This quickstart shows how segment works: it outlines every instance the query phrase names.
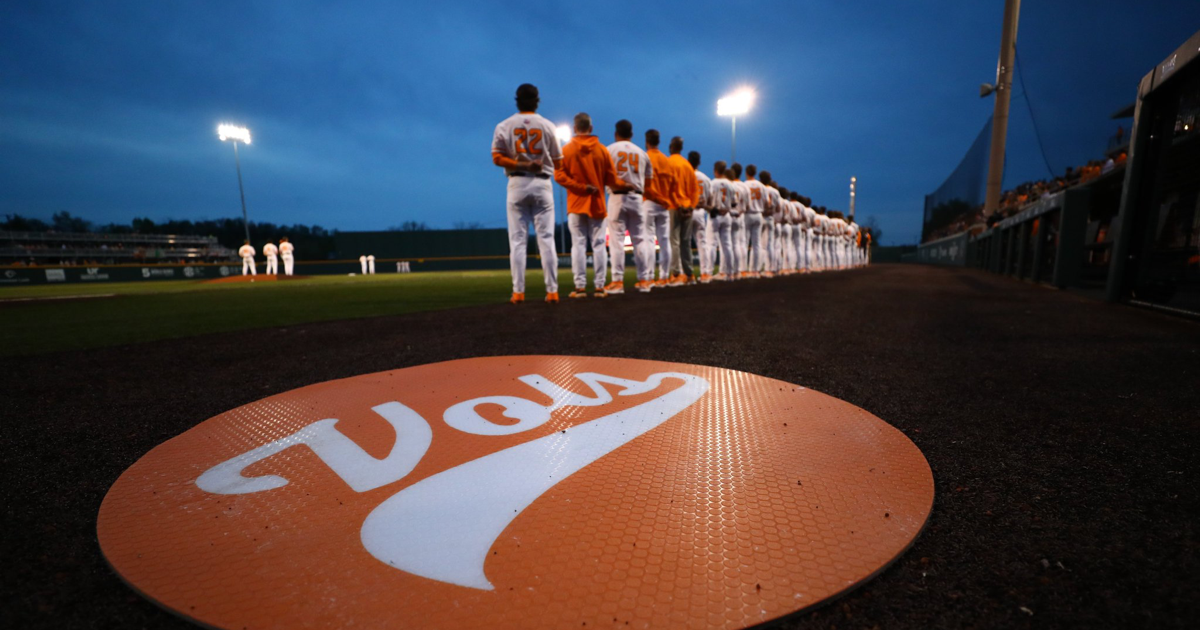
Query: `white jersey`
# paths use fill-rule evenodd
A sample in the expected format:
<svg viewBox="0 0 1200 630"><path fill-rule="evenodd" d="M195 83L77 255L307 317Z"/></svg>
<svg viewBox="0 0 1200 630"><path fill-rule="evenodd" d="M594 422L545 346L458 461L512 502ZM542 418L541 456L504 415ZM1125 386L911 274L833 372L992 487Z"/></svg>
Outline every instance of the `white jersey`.
<svg viewBox="0 0 1200 630"><path fill-rule="evenodd" d="M294 247L290 242L284 242L279 245L279 249L280 253L283 257L290 257L293 255Z"/></svg>
<svg viewBox="0 0 1200 630"><path fill-rule="evenodd" d="M255 248L249 244L245 244L239 248L238 253L239 256L244 259L247 258L252 258L255 256L256 252Z"/></svg>
<svg viewBox="0 0 1200 630"><path fill-rule="evenodd" d="M711 180L712 192L712 205L715 210L729 212L733 204L736 193L731 186L730 181L722 177Z"/></svg>
<svg viewBox="0 0 1200 630"><path fill-rule="evenodd" d="M811 231L815 231L818 226L817 217L819 216L811 207L803 206L804 217L807 228Z"/></svg>
<svg viewBox="0 0 1200 630"><path fill-rule="evenodd" d="M639 194L644 191L646 182L653 177L653 172L649 157L641 148L629 141L623 140L615 142L607 147L614 164L618 178L633 186Z"/></svg>
<svg viewBox="0 0 1200 630"><path fill-rule="evenodd" d="M749 190L745 182L738 180L730 180L730 185L736 193L734 205L731 210L731 214L735 216L740 216L748 211L750 203L750 197Z"/></svg>
<svg viewBox="0 0 1200 630"><path fill-rule="evenodd" d="M755 179L751 179L742 183L746 188L749 200L747 212L751 214L763 214L765 205L765 186L759 181Z"/></svg>
<svg viewBox="0 0 1200 630"><path fill-rule="evenodd" d="M556 137L555 126L547 119L535 113L517 113L504 120L495 127L492 145L492 151L513 159L523 156L540 165L534 174L553 176L554 171L553 162L562 158L561 148ZM511 174L519 170L506 167L506 173Z"/></svg>
<svg viewBox="0 0 1200 630"><path fill-rule="evenodd" d="M767 198L768 205L773 211L773 216L775 223L779 224L784 222L785 218L785 210L782 203L782 198L778 190L773 186L766 186Z"/></svg>
<svg viewBox="0 0 1200 630"><path fill-rule="evenodd" d="M263 254L267 257L274 257L277 255L278 249L274 243L269 242L263 246Z"/></svg>
<svg viewBox="0 0 1200 630"><path fill-rule="evenodd" d="M713 207L713 184L711 179L697 168L695 173L700 192L698 203L698 207L709 208Z"/></svg>

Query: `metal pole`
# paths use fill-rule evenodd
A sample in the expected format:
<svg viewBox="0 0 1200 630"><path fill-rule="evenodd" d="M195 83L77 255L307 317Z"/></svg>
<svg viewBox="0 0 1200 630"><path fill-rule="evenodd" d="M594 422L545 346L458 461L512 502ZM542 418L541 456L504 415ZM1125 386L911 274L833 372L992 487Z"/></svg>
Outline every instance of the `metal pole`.
<svg viewBox="0 0 1200 630"><path fill-rule="evenodd" d="M1019 18L1020 0L1006 0L996 84L986 195L984 214L990 217L998 208L1001 192L1004 168L1007 130L1012 81L1012 73Z"/></svg>
<svg viewBox="0 0 1200 630"><path fill-rule="evenodd" d="M250 235L248 227L248 220L244 196L244 192L241 173L240 170L240 159L238 153L238 142L235 140L233 144L235 156L235 163L237 171L239 187L239 191L243 213L243 217L246 241L250 241Z"/></svg>
<svg viewBox="0 0 1200 630"><path fill-rule="evenodd" d="M731 166L736 160L736 116L732 116L732 147Z"/></svg>
<svg viewBox="0 0 1200 630"><path fill-rule="evenodd" d="M853 221L855 214L856 181L856 177L852 177L850 184L850 192L849 215L850 220Z"/></svg>

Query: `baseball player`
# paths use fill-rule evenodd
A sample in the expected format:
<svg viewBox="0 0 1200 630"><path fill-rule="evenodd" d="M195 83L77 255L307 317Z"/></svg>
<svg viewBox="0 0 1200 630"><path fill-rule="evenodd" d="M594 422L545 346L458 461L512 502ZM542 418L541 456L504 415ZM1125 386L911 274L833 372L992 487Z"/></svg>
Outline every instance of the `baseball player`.
<svg viewBox="0 0 1200 630"><path fill-rule="evenodd" d="M278 248L274 243L269 242L264 245L263 252L266 259L266 266L265 275L278 275L278 256L277 258Z"/></svg>
<svg viewBox="0 0 1200 630"><path fill-rule="evenodd" d="M667 157L659 150L660 134L656 129L650 129L645 133L646 152L650 161L654 176L647 184L644 191L643 212L647 225L647 239L648 259L651 266L650 273L651 287L666 286L670 262L670 232L669 228L670 214L674 198L675 182L673 169L669 166ZM656 241L658 246L658 279L654 280L653 272L655 268L653 247Z"/></svg>
<svg viewBox="0 0 1200 630"><path fill-rule="evenodd" d="M731 234L734 250L734 258L730 267L732 272L730 279L735 280L746 276L747 252L747 240L745 228L745 218L749 205L749 190L740 179L742 172L742 166L735 162L726 170L732 190L735 194L734 203L731 209Z"/></svg>
<svg viewBox="0 0 1200 630"><path fill-rule="evenodd" d="M654 174L648 155L631 141L633 132L632 124L627 120L621 120L616 123L614 136L615 142L607 147L618 177L631 187L625 192L610 191L607 207L611 274L611 282L604 288L607 294L623 294L625 266L624 235L628 229L632 246L637 279L635 285L639 291L650 292L648 282L652 275L652 261L647 258L647 228L643 211L643 192Z"/></svg>
<svg viewBox="0 0 1200 630"><path fill-rule="evenodd" d="M762 235L765 187L756 179L757 169L754 164L750 164L745 167L746 179L744 183L749 193L749 203L745 214L744 237L747 242L748 251L747 258L747 266L741 276L753 278L758 277L763 258Z"/></svg>
<svg viewBox="0 0 1200 630"><path fill-rule="evenodd" d="M368 271L368 263L366 255L360 255L359 259L361 272L361 275L367 275Z"/></svg>
<svg viewBox="0 0 1200 630"><path fill-rule="evenodd" d="M716 280L733 280L737 272L733 233L734 218L732 212L738 201L737 193L730 180L730 174L724 161L716 161L713 166L712 191L714 212L711 217L713 238L720 251L720 272L712 276Z"/></svg>
<svg viewBox="0 0 1200 630"><path fill-rule="evenodd" d="M712 180L699 169L701 161L700 153L692 150L688 155L688 160L694 171L700 193L696 210L693 214L693 229L700 260L699 282L706 284L711 281L714 268L714 258L715 250L712 230L713 226L713 220L710 214L713 210L713 191Z"/></svg>
<svg viewBox="0 0 1200 630"><path fill-rule="evenodd" d="M375 268L375 263L376 259L374 255L367 255L367 272L369 275L373 275L376 273Z"/></svg>
<svg viewBox="0 0 1200 630"><path fill-rule="evenodd" d="M554 241L555 217L552 184L553 170L560 167L562 156L552 123L536 113L540 101L537 87L523 83L516 91L517 112L497 125L493 134L492 157L494 165L504 168L508 180L506 206L513 291L510 302L517 305L525 300L525 277L529 226L533 224L542 264L547 303L559 302L557 279L557 254Z"/></svg>
<svg viewBox="0 0 1200 630"><path fill-rule="evenodd" d="M694 168L688 160L681 155L684 143L682 137L676 136L670 141L668 164L672 168L675 181L674 206L670 216L670 244L672 253L668 286L680 286L696 282L692 263L691 237L694 211L699 202L700 192Z"/></svg>
<svg viewBox="0 0 1200 630"><path fill-rule="evenodd" d="M256 265L254 257L256 253L255 248L250 244L249 240L245 240L243 245L239 248L238 253L241 258L243 263L242 272L243 277L246 275L257 276Z"/></svg>
<svg viewBox="0 0 1200 630"><path fill-rule="evenodd" d="M813 272L817 271L818 262L817 259L818 254L817 247L817 230L819 226L819 216L811 203L811 199L806 197L803 202L806 222L805 243L805 272Z"/></svg>
<svg viewBox="0 0 1200 630"><path fill-rule="evenodd" d="M787 275L792 273L794 268L794 255L792 235L793 208L789 200L789 190L781 185L774 185L778 197L776 213L778 219L779 231L776 238L778 247L778 274Z"/></svg>
<svg viewBox="0 0 1200 630"><path fill-rule="evenodd" d="M574 299L587 298L587 250L590 243L593 254L593 280L595 297L606 298L605 279L608 265L605 241L607 225L607 210L604 194L605 187L625 194L632 189L627 183L617 178L614 162L606 148L592 133L592 121L587 113L578 113L574 119L574 136L564 148L561 168L556 169L555 180L568 191L568 225L572 239L571 256L575 290L568 296Z"/></svg>
<svg viewBox="0 0 1200 630"><path fill-rule="evenodd" d="M778 235L780 230L782 212L779 207L780 197L779 192L769 171L763 170L760 174L760 180L763 186L764 198L764 220L763 233L766 253L762 276L770 278L780 271L780 259Z"/></svg>
<svg viewBox="0 0 1200 630"><path fill-rule="evenodd" d="M282 237L279 246L279 252L284 264L284 272L286 276L292 276L294 269L294 246L289 242L287 237Z"/></svg>

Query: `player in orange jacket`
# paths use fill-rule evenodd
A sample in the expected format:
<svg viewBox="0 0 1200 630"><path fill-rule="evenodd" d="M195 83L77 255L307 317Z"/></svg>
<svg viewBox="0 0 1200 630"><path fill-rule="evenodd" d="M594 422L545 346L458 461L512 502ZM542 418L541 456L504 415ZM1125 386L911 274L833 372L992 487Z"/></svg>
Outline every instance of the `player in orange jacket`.
<svg viewBox="0 0 1200 630"><path fill-rule="evenodd" d="M670 241L670 214L675 205L675 170L670 165L667 157L658 148L661 136L657 130L651 129L645 133L646 145L646 152L649 157L654 176L646 185L643 203L648 252L646 258L650 261L651 275L648 286L657 287L666 287L671 258ZM654 246L657 241L658 248L658 281L654 280L653 274L654 264Z"/></svg>
<svg viewBox="0 0 1200 630"><path fill-rule="evenodd" d="M694 282L694 274L692 266L691 234L693 223L692 215L699 202L699 187L694 168L688 160L682 156L683 139L677 135L671 141L669 146L670 156L667 161L674 175L673 206L670 216L670 244L672 253L668 286L679 286Z"/></svg>
<svg viewBox="0 0 1200 630"><path fill-rule="evenodd" d="M628 193L632 188L617 176L615 166L607 149L592 133L592 123L589 114L579 112L574 119L574 137L564 148L561 168L555 170L555 180L568 191L568 224L572 239L571 255L575 289L569 298L587 298L587 250L590 242L593 254L593 281L595 297L606 297L607 248L605 242L607 227L607 208L604 192L605 186L617 193Z"/></svg>

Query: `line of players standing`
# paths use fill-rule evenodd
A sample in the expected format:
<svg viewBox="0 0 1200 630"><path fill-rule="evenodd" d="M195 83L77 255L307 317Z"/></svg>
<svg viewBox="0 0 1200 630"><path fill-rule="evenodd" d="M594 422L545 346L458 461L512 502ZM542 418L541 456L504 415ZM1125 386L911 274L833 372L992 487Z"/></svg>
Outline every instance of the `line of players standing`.
<svg viewBox="0 0 1200 630"><path fill-rule="evenodd" d="M271 242L266 243L263 247L263 254L266 260L266 266L265 275L277 275L279 259L281 257L284 264L284 274L292 277L294 270L294 246L289 242L287 237L282 237L278 246ZM242 275L257 276L257 268L255 259L256 251L247 239L237 252L243 263Z"/></svg>
<svg viewBox="0 0 1200 630"><path fill-rule="evenodd" d="M605 147L593 136L590 116L582 113L575 117L573 139L560 149L553 124L536 113L539 102L537 87L524 83L516 92L518 113L497 124L492 143L493 163L504 168L508 177L507 207L513 287L512 303L524 302L528 231L533 224L541 256L548 302L558 302L557 259L553 235L554 217L551 178L568 190L568 225L572 239L572 266L575 288L570 298L587 298L586 263L588 246L593 250L594 297L624 293L624 234L628 230L634 254L638 292L648 292L658 287L851 268L869 263L870 233L833 211L810 207L813 201L775 183L768 171L758 172L753 164L745 167L745 181L741 164L714 163L712 179L699 170L700 154L694 151L682 158L683 139L675 136L669 144L670 157L659 151L660 134L656 129L645 132L646 150L632 143L632 123L623 119L615 125L615 142ZM692 269L691 242L694 236L699 254L699 275ZM612 280L606 281L610 261ZM655 241L659 258L655 265Z"/></svg>

